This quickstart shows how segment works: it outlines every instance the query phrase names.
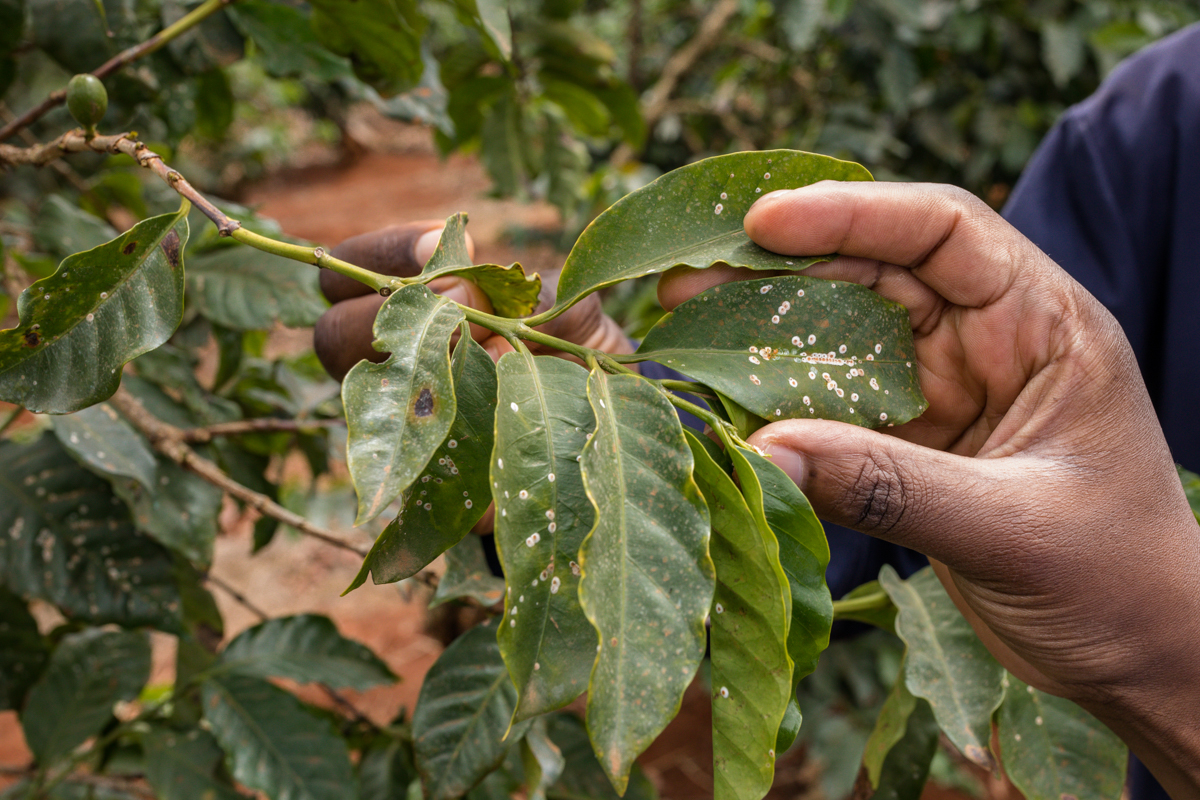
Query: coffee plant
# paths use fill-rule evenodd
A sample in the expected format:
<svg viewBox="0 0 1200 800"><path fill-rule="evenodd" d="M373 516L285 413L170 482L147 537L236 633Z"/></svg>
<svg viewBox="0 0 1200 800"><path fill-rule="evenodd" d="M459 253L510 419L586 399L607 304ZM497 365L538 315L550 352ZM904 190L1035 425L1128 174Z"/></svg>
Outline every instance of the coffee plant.
<svg viewBox="0 0 1200 800"><path fill-rule="evenodd" d="M397 279L342 260L234 204L211 199L166 161L185 135L218 140L234 121L227 67L250 52L270 75L302 77L439 127L445 148L478 146L502 192L536 188L567 211L578 208L596 142L642 146L646 119L631 84L615 74L616 53L578 22L574 3L505 8L491 0L430 3L322 0L304 6L253 0L209 0L191 8L172 3L0 0L0 92L42 89L27 59L56 64L64 84L2 127L0 162L41 192L47 165L80 190L78 204L51 193L33 215L5 212L6 290L19 267L34 279L18 293L16 326L0 331L0 399L18 407L0 426L0 709L17 711L34 760L6 797L239 797L248 789L274 799L654 797L635 760L678 712L685 688L699 677L712 689L714 797L761 799L804 720L796 685L815 669L835 619L857 620L896 634L906 647L903 665L865 749L856 797L918 798L941 736L974 765L1004 772L1028 798L1120 797L1126 752L1117 738L1074 705L1025 686L995 663L928 569L903 581L892 571L834 603L823 579L830 555L821 525L798 487L745 439L768 420L821 417L879 429L905 423L924 411L906 310L857 285L805 277L803 269L831 256L786 257L760 249L743 232L743 215L763 193L824 180L871 180L858 164L786 149L710 157L668 173L617 201L586 228L567 257L552 307L538 311L540 279L519 266L470 262L463 213L449 218L436 251L419 276ZM357 496L357 523L381 529L351 587L429 577L428 565L445 554L431 604L473 604L485 619L448 646L426 677L414 714L382 726L306 703L272 680L319 685L338 708L339 689L363 690L396 680L379 658L315 614L264 620L221 647L223 624L210 591L213 542L225 497L259 513L254 546L264 547L282 524L339 548L357 548L282 504L270 459L299 451L317 476L327 472L345 419L345 458ZM763 277L709 289L656 322L633 355L613 355L556 338L538 328L591 294L683 265L704 269L716 263L747 267ZM310 326L324 309L313 266L356 279L386 298L374 326L381 363L359 362L338 389L309 357L267 360L261 332L276 324ZM433 294L426 284L450 274L476 283L496 313L486 313ZM177 637L175 676L168 685L150 685L150 630ZM495 576L472 529L492 506L503 578ZM514 346L496 364L468 334L470 324L495 331ZM689 376L678 380L643 378L636 364L653 360ZM212 378L197 378L198 353L211 343L218 357ZM35 601L59 620L40 629L29 607ZM703 420L711 437L682 426L679 410ZM1059 63L1065 85L1086 69ZM158 188L142 187L135 170L156 176ZM571 357L533 356L531 344ZM566 708L587 695L583 719ZM63 103L83 127L66 129ZM798 24L801 3L780 16ZM38 421L15 426L25 409Z"/></svg>

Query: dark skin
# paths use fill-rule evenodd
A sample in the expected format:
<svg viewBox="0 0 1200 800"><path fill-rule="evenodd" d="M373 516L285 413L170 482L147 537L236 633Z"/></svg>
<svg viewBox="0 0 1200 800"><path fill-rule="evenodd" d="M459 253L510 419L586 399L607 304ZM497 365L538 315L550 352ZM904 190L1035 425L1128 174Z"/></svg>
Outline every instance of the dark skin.
<svg viewBox="0 0 1200 800"><path fill-rule="evenodd" d="M979 200L950 186L827 182L763 197L746 216L746 232L760 245L782 254L842 253L834 262L812 267L805 274L858 282L909 308L921 384L930 406L920 418L884 433L824 420L788 420L767 425L750 438L800 485L821 517L930 555L942 583L990 650L1010 671L1033 686L1079 703L1121 736L1175 798L1200 798L1200 530L1188 506L1130 346L1114 318L1059 267ZM359 295L336 304L318 326L318 353L338 376L370 351L370 322L382 299ZM660 299L668 310L714 284L762 275L716 266L707 270L674 269L660 281ZM557 329L603 341L604 317L594 305ZM349 260L384 272L364 255Z"/></svg>

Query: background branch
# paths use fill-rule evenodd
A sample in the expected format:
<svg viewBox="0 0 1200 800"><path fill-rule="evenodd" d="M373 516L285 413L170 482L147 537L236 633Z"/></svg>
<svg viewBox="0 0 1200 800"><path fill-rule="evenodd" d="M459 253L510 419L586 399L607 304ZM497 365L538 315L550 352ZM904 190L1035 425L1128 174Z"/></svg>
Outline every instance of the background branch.
<svg viewBox="0 0 1200 800"><path fill-rule="evenodd" d="M191 443L206 443L217 437L232 436L254 433L293 431L304 431L344 427L346 423L340 419L324 419L314 420L267 418L261 418L221 423L201 427L181 429L180 433L183 441Z"/></svg>
<svg viewBox="0 0 1200 800"><path fill-rule="evenodd" d="M257 511L280 521L307 535L331 545L354 553L360 557L366 557L366 551L339 538L329 530L313 524L304 518L280 505L265 495L252 490L229 477L213 462L197 454L186 442L183 430L160 420L149 412L137 398L122 387L107 401L125 416L128 421L148 439L154 449Z"/></svg>

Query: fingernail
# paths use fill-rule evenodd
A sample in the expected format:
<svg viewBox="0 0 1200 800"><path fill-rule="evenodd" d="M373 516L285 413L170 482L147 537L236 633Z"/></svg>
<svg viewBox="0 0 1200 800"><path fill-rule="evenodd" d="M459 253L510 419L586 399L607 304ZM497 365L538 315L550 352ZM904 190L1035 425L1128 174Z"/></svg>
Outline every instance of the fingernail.
<svg viewBox="0 0 1200 800"><path fill-rule="evenodd" d="M782 470L803 490L804 472L804 464L802 456L795 451L780 445L767 444L762 449L776 466Z"/></svg>
<svg viewBox="0 0 1200 800"><path fill-rule="evenodd" d="M414 257L418 263L423 264L428 261L435 251L440 239L443 228L435 228L420 236L416 242L414 248Z"/></svg>

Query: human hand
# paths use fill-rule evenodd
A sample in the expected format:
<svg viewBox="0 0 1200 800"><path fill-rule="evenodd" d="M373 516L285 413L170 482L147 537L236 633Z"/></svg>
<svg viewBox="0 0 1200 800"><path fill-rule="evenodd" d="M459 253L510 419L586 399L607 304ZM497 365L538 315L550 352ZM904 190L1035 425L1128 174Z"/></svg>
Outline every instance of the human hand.
<svg viewBox="0 0 1200 800"><path fill-rule="evenodd" d="M328 372L339 381L359 360L384 361L389 355L372 348L374 319L385 299L357 281L329 270L320 273L320 288L332 305L318 321L314 331L314 349ZM382 274L406 277L417 275L436 248L443 225L442 221L427 220L397 225L347 239L331 251L333 256ZM634 349L616 322L602 312L598 296L591 296L538 329L558 338L610 353L628 353ZM430 289L457 302L488 313L493 312L489 299L472 283L459 277L445 277L429 282ZM495 360L512 349L507 340L473 324L470 331ZM558 275L557 271L541 273L542 289L537 312L546 311L553 303ZM531 350L540 354L557 354L557 351L539 350L536 344L530 343ZM468 251L474 256L474 243L467 235Z"/></svg>
<svg viewBox="0 0 1200 800"><path fill-rule="evenodd" d="M767 425L750 438L797 481L821 517L928 554L948 591L994 655L1019 678L1045 691L1077 701L1121 735L1176 797L1200 795L1200 589L1200 531L1187 503L1130 346L1114 318L1051 260L977 199L957 189L912 185L826 182L760 199L745 218L746 232L763 247L784 254L842 253L838 260L808 269L806 275L859 282L910 309L920 381L930 405L921 418L882 433L831 421L791 420ZM730 268L673 271L661 280L660 298L668 309L711 285L748 276Z"/></svg>

